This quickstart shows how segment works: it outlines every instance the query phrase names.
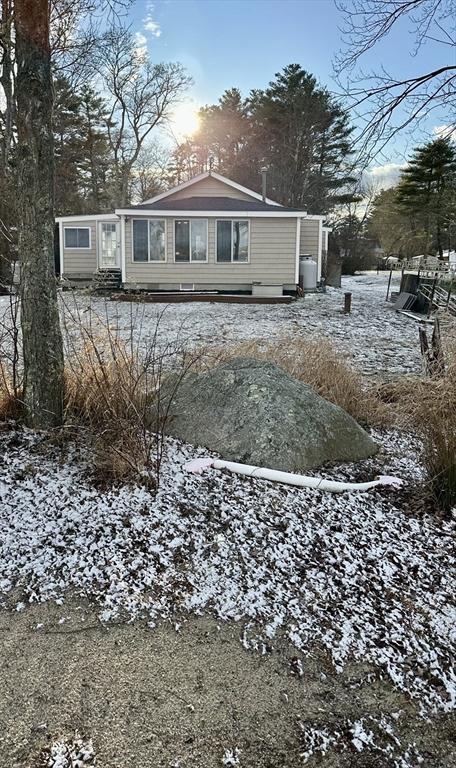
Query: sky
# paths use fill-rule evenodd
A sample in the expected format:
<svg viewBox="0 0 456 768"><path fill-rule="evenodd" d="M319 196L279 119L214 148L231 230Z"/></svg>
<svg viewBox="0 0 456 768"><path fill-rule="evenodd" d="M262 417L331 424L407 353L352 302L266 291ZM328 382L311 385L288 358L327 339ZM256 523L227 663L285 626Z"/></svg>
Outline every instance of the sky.
<svg viewBox="0 0 456 768"><path fill-rule="evenodd" d="M342 17L332 0L154 0L135 0L129 13L132 29L137 35L139 43L146 46L152 61L179 61L185 66L195 81L185 100L196 107L216 102L225 89L237 86L245 96L254 88L264 88L279 70L289 63L299 63L332 91L338 91L333 76L333 58L342 46ZM363 71L376 70L383 64L391 73L404 77L426 71L448 61L448 48L429 41L414 57L412 29L402 21L380 45L363 59ZM397 178L398 171L411 147L410 140L403 136L390 146L375 171L379 180L383 174L390 180ZM443 122L435 115L427 125L429 135Z"/></svg>

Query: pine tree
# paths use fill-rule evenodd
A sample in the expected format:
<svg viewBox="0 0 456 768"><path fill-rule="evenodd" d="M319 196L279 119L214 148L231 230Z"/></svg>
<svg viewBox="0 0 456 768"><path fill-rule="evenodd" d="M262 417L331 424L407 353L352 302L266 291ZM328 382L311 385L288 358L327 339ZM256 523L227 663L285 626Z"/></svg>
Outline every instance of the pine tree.
<svg viewBox="0 0 456 768"><path fill-rule="evenodd" d="M352 130L345 112L326 90L318 85L316 79L295 63L279 72L266 90L253 90L245 100L237 89L226 90L217 104L203 108L200 112L200 129L175 155L179 171L207 167L211 157L214 169L244 185L258 191L261 187L260 169L263 165L268 167L268 196L282 203L306 209L313 213L327 213L337 204L352 199L348 189L352 186L350 137Z"/></svg>
<svg viewBox="0 0 456 768"><path fill-rule="evenodd" d="M232 88L224 92L216 104L201 108L199 112L199 128L192 136L180 144L174 152L171 170L171 181L178 183L210 168L223 175L229 176L240 183L247 184L251 181L247 151L250 124L248 118L246 102L237 88Z"/></svg>
<svg viewBox="0 0 456 768"><path fill-rule="evenodd" d="M86 212L100 213L109 210L111 202L111 180L112 156L109 145L107 130L108 117L105 101L90 87L86 86L82 90L80 98L81 132L81 185L84 197L84 203Z"/></svg>
<svg viewBox="0 0 456 768"><path fill-rule="evenodd" d="M386 256L398 256L402 258L410 258L423 252L426 246L424 231L416 227L414 217L399 205L397 199L397 186L387 189L381 190L375 197L372 204L372 209L368 224L371 236L376 238L383 249Z"/></svg>
<svg viewBox="0 0 456 768"><path fill-rule="evenodd" d="M253 124L252 142L263 146L263 161L270 169L270 196L286 204L307 209L313 213L326 213L337 204L350 198L347 189L354 181L350 171L350 128L347 115L332 98L327 90L318 85L316 79L297 64L291 64L283 69L265 91L254 92L250 99L250 118Z"/></svg>
<svg viewBox="0 0 456 768"><path fill-rule="evenodd" d="M55 155L55 205L56 215L62 215L81 214L85 212L83 193L81 189L81 179L83 160L82 115L81 117L82 101L81 96L72 88L70 83L65 77L59 77L54 80L54 103L53 124Z"/></svg>
<svg viewBox="0 0 456 768"><path fill-rule="evenodd" d="M442 258L445 239L448 239L451 222L456 219L456 149L448 139L439 138L421 147L416 148L408 165L403 171L397 192L396 198L401 209L415 219L416 226L425 232L425 254L429 251L434 243L438 253Z"/></svg>
<svg viewBox="0 0 456 768"><path fill-rule="evenodd" d="M112 202L111 198L112 186L112 154L109 147L107 125L108 119L104 100L91 88L86 86L79 90L73 88L69 80L59 76L54 82L55 102L53 124L55 148L55 179L56 211L57 215L72 214L99 213L109 210Z"/></svg>

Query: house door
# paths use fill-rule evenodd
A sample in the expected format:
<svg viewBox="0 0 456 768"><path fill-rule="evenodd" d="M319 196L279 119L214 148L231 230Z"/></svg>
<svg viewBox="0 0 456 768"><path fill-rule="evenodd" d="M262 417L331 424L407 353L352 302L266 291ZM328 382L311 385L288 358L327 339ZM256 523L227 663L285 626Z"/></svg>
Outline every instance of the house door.
<svg viewBox="0 0 456 768"><path fill-rule="evenodd" d="M118 222L100 222L99 227L99 269L111 269L120 268L120 228Z"/></svg>

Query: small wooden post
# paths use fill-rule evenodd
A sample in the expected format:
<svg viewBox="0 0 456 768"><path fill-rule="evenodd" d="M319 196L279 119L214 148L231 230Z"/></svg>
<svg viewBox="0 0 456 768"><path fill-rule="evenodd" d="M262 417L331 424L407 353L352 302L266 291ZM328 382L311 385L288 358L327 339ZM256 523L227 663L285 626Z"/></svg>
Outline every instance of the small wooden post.
<svg viewBox="0 0 456 768"><path fill-rule="evenodd" d="M446 304L446 309L447 311L450 303L450 302L453 286L453 282L454 278L451 278L450 285L448 289L448 294Z"/></svg>
<svg viewBox="0 0 456 768"><path fill-rule="evenodd" d="M441 376L445 369L444 357L441 340L440 327L440 323L438 317L436 317L432 337L433 363L432 375L436 376Z"/></svg>
<svg viewBox="0 0 456 768"><path fill-rule="evenodd" d="M392 278L392 274L393 270L391 268L390 272L387 289L386 298L385 300L388 301L390 289L391 282Z"/></svg>
<svg viewBox="0 0 456 768"><path fill-rule="evenodd" d="M348 315L351 311L351 305L352 293L348 292L344 294L344 313Z"/></svg>
<svg viewBox="0 0 456 768"><path fill-rule="evenodd" d="M418 332L419 330L419 337L421 354L423 363L424 371L425 375L429 375L429 345L426 330L424 325L419 325Z"/></svg>
<svg viewBox="0 0 456 768"><path fill-rule="evenodd" d="M434 298L437 281L437 275L436 273L432 284L431 294L430 295L428 308L427 317L431 317L430 316L432 312L432 306Z"/></svg>
<svg viewBox="0 0 456 768"><path fill-rule="evenodd" d="M419 335L421 352L425 375L432 377L439 377L444 373L445 365L441 341L439 320L436 317L430 345L428 340L426 328L422 325L419 326Z"/></svg>

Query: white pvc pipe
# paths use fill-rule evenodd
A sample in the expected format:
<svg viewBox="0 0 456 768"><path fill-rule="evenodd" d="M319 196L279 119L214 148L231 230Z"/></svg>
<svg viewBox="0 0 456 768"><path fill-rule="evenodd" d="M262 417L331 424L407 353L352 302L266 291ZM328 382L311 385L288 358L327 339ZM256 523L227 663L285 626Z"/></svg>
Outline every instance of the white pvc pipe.
<svg viewBox="0 0 456 768"><path fill-rule="evenodd" d="M305 487L338 493L348 491L365 491L378 486L401 486L404 482L399 478L387 476L382 476L373 481L361 483L353 483L327 480L323 478L313 477L233 462L215 459L207 458L203 459L196 459L186 464L185 469L191 472L200 473L205 469L211 467L215 469L225 469L231 472L245 476L277 482L299 487Z"/></svg>

